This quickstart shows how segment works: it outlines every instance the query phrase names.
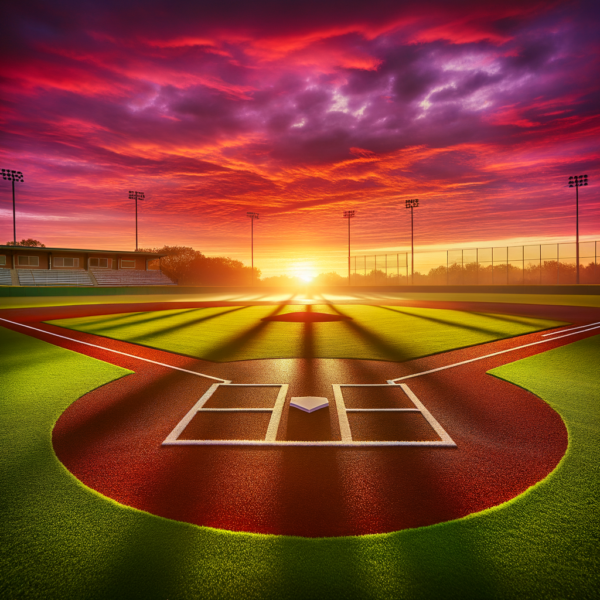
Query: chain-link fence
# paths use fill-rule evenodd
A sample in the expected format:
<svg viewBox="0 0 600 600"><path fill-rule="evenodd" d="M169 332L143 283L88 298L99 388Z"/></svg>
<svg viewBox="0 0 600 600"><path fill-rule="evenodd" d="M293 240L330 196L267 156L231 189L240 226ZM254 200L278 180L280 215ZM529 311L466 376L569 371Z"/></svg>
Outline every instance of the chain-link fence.
<svg viewBox="0 0 600 600"><path fill-rule="evenodd" d="M414 259L414 275L411 275L411 253L377 254L355 256L351 257L351 285L498 285L573 284L577 283L576 243L558 243L554 244L476 248L415 252ZM593 241L579 243L579 284L600 284L600 268L598 261L600 242Z"/></svg>

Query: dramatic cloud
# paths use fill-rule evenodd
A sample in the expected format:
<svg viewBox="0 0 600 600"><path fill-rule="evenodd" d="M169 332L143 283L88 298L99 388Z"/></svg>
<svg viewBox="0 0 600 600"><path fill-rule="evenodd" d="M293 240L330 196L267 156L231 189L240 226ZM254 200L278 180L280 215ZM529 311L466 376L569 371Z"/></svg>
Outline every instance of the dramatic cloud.
<svg viewBox="0 0 600 600"><path fill-rule="evenodd" d="M140 237L143 246L186 244L211 254L224 254L246 259L247 209L261 212L256 247L269 271L268 256L294 256L331 262L344 252L345 231L340 211L355 207L355 251L404 247L409 226L402 200L419 196L418 244L457 246L500 239L565 237L573 234L573 198L565 183L569 175L587 172L593 187L597 179L600 92L598 27L600 11L594 2L504 2L496 9L475 1L397 3L377 0L370 2L223 2L213 5L158 1L82 2L16 2L4 12L2 99L3 166L24 171L26 180L19 190L20 237L37 237L48 245L129 248L133 241L132 207L127 197L128 189L144 189L148 199L140 209ZM600 239L600 204L592 186L582 196L582 234ZM5 186L0 214L9 215L10 190ZM4 216L0 229L10 239L11 221Z"/></svg>

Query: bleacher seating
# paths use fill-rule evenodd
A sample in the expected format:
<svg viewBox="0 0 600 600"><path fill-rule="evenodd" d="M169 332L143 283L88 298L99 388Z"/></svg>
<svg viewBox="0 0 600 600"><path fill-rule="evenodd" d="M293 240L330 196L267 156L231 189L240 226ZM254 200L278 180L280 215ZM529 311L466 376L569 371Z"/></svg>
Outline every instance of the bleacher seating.
<svg viewBox="0 0 600 600"><path fill-rule="evenodd" d="M17 269L20 286L96 286L88 271L82 269L72 269L66 270L24 269ZM163 273L158 270L145 271L131 270L93 269L92 272L99 286L105 287L177 285ZM12 285L11 269L0 269L0 285Z"/></svg>
<svg viewBox="0 0 600 600"><path fill-rule="evenodd" d="M11 270L7 268L0 268L0 285L12 285L12 283Z"/></svg>
<svg viewBox="0 0 600 600"><path fill-rule="evenodd" d="M25 286L93 286L94 284L87 271L83 269L78 269L60 270L54 269L50 270L40 269L17 269L20 285Z"/></svg>
<svg viewBox="0 0 600 600"><path fill-rule="evenodd" d="M96 279L98 286L108 287L137 286L152 286L177 285L163 273L158 270L140 271L142 270L124 270L102 269L91 269Z"/></svg>

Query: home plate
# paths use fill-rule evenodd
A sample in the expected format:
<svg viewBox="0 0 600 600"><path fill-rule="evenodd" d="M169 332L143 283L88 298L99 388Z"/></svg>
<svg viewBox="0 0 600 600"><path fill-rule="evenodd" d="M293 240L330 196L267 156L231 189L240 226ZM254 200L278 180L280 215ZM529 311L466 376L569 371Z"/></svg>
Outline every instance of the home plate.
<svg viewBox="0 0 600 600"><path fill-rule="evenodd" d="M322 408L328 407L329 403L328 399L324 397L319 397L310 396L306 397L292 397L291 400L290 405L301 410L306 412L311 413L318 410Z"/></svg>

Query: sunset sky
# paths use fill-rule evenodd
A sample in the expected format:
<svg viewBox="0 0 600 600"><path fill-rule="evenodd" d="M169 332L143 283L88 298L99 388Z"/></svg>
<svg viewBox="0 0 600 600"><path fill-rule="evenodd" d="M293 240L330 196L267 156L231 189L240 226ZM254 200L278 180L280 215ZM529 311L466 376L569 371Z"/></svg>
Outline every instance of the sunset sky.
<svg viewBox="0 0 600 600"><path fill-rule="evenodd" d="M266 274L344 270L348 234L342 211L353 208L352 245L355 254L403 250L410 244L410 214L403 200L418 197L422 206L415 210L415 240L419 248L524 243L575 237L575 193L567 187L568 176L588 173L591 185L580 193L580 229L583 239L600 239L599 157L600 153L600 5L596 2L529 2L506 0L490 5L484 2L314 1L195 2L110 0L101 2L21 0L3 8L1 92L2 122L1 167L23 171L26 183L17 185L17 238L34 237L49 246L132 250L135 246L134 206L127 191L144 190L147 200L139 205L140 248L185 244L210 255L225 255L250 263L250 223L246 211L261 213L255 228L255 264ZM12 239L12 201L10 184L0 179L0 244Z"/></svg>

